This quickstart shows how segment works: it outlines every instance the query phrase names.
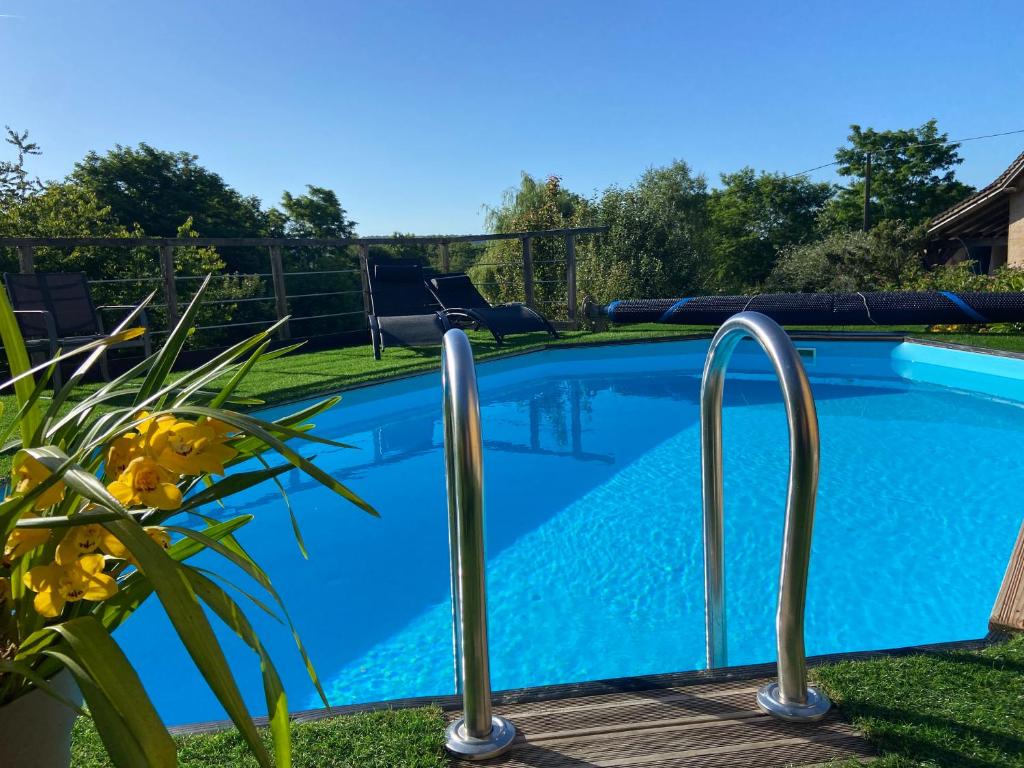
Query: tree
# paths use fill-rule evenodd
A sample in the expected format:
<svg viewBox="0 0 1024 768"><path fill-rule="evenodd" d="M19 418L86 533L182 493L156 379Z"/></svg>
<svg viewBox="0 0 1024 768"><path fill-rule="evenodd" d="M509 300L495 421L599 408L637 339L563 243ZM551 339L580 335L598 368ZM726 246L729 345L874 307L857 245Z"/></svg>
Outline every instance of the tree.
<svg viewBox="0 0 1024 768"><path fill-rule="evenodd" d="M118 146L104 155L90 151L83 160L76 164L70 178L93 192L103 205L109 206L115 218L126 227L140 227L148 236L174 237L182 224L191 217L195 228L207 237L249 237L261 235L264 217L257 198L244 196L227 184L222 177L199 164L197 156L191 153L163 151L141 142L137 148Z"/></svg>
<svg viewBox="0 0 1024 768"><path fill-rule="evenodd" d="M923 248L924 226L913 228L899 221L883 221L871 231L836 231L818 241L797 245L784 249L768 281L769 290L794 292L888 290L901 288L918 279L923 271Z"/></svg>
<svg viewBox="0 0 1024 768"><path fill-rule="evenodd" d="M488 229L497 233L547 230L586 226L591 218L591 206L588 200L562 186L560 177L552 175L541 181L523 172L519 186L506 190L501 206L487 210ZM522 301L524 297L522 245L518 239L488 242L483 258L485 265L471 268L470 275L488 297L497 301ZM551 312L565 306L565 243L561 237L533 239L531 243L534 268L534 294L537 302L546 311Z"/></svg>
<svg viewBox="0 0 1024 768"><path fill-rule="evenodd" d="M306 185L307 193L295 196L285 190L281 204L288 219L285 225L286 236L301 238L349 238L355 236L355 222L347 218L347 213L340 203L338 196L333 190L313 185Z"/></svg>
<svg viewBox="0 0 1024 768"><path fill-rule="evenodd" d="M610 228L598 241L593 258L581 260L579 268L581 291L601 301L629 297L673 296L703 289L708 263L707 221L707 185L703 176L693 174L685 161L675 161L668 166L648 169L635 184L626 188L615 186L607 188L596 203L597 222Z"/></svg>
<svg viewBox="0 0 1024 768"><path fill-rule="evenodd" d="M855 179L850 185L842 189L826 210L825 222L829 227L849 230L861 228L863 220L865 162L867 154L871 152L872 168L870 215L872 221L899 220L915 227L973 192L973 188L955 179L955 167L963 162L958 152L960 144L948 143L948 133L939 133L936 120L931 119L917 129L877 131L854 124L848 137L849 146L838 148L836 155L838 174Z"/></svg>
<svg viewBox="0 0 1024 768"><path fill-rule="evenodd" d="M757 173L748 167L731 174L721 174L722 188L713 190L707 202L710 245L712 254L710 273L713 285L719 290L738 292L760 284L771 273L780 249L814 239L817 235L817 220L833 192L832 184L812 182L805 177L787 177L777 174Z"/></svg>
<svg viewBox="0 0 1024 768"><path fill-rule="evenodd" d="M18 132L5 125L7 136L4 141L14 147L18 158L14 161L0 161L0 209L22 201L30 196L43 190L43 186L38 178L31 178L25 167L26 157L40 155L41 151L37 143L28 141L28 131Z"/></svg>

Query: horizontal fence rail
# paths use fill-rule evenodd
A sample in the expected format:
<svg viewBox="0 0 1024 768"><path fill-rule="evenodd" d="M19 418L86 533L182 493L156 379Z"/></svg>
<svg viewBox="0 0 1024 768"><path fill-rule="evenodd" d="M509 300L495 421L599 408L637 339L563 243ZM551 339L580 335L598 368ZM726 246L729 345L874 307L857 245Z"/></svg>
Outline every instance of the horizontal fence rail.
<svg viewBox="0 0 1024 768"><path fill-rule="evenodd" d="M183 250L195 255L197 249L220 248L219 258L232 249L247 249L241 261L254 267L232 272L215 273L201 307L196 329L205 332L198 346L220 346L232 341L233 328L250 332L288 318L277 330L278 339L312 338L340 333L361 333L367 329L370 300L365 272L370 258L407 258L401 247L431 247L430 258L421 249L414 255L438 273L451 272L452 244L479 244L519 240L522 263L483 258L469 263L468 267L488 269L487 278L474 280L486 296L500 300L519 300L573 326L578 320L576 264L576 237L583 235L601 235L608 227L580 227L561 229L461 235L407 235L343 238L237 238L203 237L176 238L0 237L0 251L15 249L18 272L34 273L38 259L37 249L74 250L79 248L152 250L151 273L131 276L88 275L98 303L133 303L156 291L151 307L151 334L162 337L175 325L205 274L181 262ZM534 241L550 239L564 242L564 258L534 258ZM50 256L46 268L57 272L65 259ZM91 271L75 262L68 271ZM4 257L8 269L14 261Z"/></svg>

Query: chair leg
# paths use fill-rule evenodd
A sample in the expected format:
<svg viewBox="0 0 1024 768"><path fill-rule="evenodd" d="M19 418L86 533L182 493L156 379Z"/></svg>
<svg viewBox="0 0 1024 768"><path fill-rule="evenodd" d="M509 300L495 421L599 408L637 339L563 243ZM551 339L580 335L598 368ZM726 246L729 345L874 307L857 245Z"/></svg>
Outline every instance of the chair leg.
<svg viewBox="0 0 1024 768"><path fill-rule="evenodd" d="M368 318L370 322L370 342L374 348L374 359L379 360L384 347L384 340L381 336L381 328L376 315L371 313Z"/></svg>
<svg viewBox="0 0 1024 768"><path fill-rule="evenodd" d="M61 369L62 365L60 362L55 365L51 383L55 392L61 388L63 384L62 373ZM50 354L48 360L51 361L58 355L57 346L51 338L50 347Z"/></svg>
<svg viewBox="0 0 1024 768"><path fill-rule="evenodd" d="M104 349L100 357L100 368L102 377L105 382L109 382L111 379L108 364L107 350Z"/></svg>

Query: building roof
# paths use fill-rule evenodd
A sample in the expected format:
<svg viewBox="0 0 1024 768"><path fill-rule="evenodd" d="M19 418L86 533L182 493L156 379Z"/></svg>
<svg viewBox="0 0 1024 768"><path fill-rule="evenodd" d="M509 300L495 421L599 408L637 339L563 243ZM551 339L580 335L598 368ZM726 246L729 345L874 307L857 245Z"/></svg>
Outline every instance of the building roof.
<svg viewBox="0 0 1024 768"><path fill-rule="evenodd" d="M1015 185L1020 181L1024 181L1024 152L1022 152L1005 171L991 183L933 218L928 230L929 236L954 238L963 237L995 237L1005 235L1009 217L1009 194L1021 188Z"/></svg>

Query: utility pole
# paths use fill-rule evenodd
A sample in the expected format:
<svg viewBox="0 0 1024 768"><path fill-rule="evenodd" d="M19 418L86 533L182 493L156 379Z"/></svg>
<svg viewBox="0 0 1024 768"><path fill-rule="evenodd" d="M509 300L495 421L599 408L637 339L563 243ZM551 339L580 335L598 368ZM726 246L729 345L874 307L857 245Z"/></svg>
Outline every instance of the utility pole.
<svg viewBox="0 0 1024 768"><path fill-rule="evenodd" d="M863 216L863 231L868 232L871 225L870 203L871 195L872 165L872 152L867 152L865 156L865 170L864 193Z"/></svg>

